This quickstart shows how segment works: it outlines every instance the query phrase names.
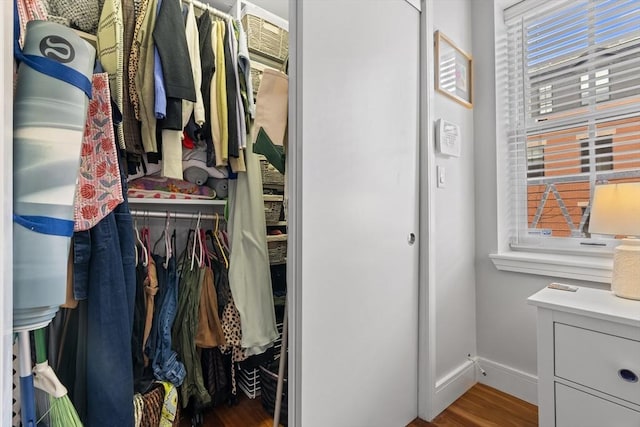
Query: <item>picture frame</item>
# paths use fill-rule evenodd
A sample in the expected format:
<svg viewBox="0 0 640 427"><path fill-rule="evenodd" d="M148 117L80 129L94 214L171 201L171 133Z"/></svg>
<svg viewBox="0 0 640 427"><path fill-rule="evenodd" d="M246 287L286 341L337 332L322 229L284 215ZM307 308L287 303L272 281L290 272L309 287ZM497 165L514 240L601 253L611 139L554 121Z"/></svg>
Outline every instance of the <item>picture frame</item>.
<svg viewBox="0 0 640 427"><path fill-rule="evenodd" d="M438 30L434 33L435 53L435 89L439 92L453 100L468 108L472 108L473 74L473 64L472 57L453 43L454 42Z"/></svg>

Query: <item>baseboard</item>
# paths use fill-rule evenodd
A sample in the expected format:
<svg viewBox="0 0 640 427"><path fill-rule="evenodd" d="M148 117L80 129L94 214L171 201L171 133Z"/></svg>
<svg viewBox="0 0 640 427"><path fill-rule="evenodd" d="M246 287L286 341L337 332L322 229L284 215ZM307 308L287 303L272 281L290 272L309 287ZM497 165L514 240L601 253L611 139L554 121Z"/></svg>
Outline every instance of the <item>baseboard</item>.
<svg viewBox="0 0 640 427"><path fill-rule="evenodd" d="M436 382L433 410L433 414L439 414L461 396L477 382L473 362L467 361Z"/></svg>
<svg viewBox="0 0 640 427"><path fill-rule="evenodd" d="M477 379L481 383L487 385L526 401L537 406L537 376L532 375L505 365L483 358L478 358L478 363L485 371L488 375L484 376L478 373Z"/></svg>

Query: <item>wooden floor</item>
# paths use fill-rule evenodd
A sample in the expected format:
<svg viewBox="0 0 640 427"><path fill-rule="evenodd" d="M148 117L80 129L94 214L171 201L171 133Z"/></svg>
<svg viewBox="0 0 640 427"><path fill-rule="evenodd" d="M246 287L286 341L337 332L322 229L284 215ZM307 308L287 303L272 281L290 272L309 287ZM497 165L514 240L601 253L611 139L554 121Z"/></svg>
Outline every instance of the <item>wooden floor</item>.
<svg viewBox="0 0 640 427"><path fill-rule="evenodd" d="M202 427L273 427L273 418L263 407L260 398L252 399L248 398L240 392L239 395L238 404L231 407L224 405L212 409L205 412ZM191 426L191 421L189 414L183 413L180 425L180 427L187 427Z"/></svg>
<svg viewBox="0 0 640 427"><path fill-rule="evenodd" d="M417 419L406 427L519 427L537 426L537 407L524 401L482 384L476 384L430 423Z"/></svg>
<svg viewBox="0 0 640 427"><path fill-rule="evenodd" d="M406 427L520 427L537 426L537 407L514 397L482 384L477 384L443 412L431 423L417 419ZM263 408L259 398L252 400L242 396L237 405L230 408L225 406L214 409L206 413L203 427L272 427L273 419ZM190 419L186 416L182 418L181 427L190 427ZM331 426L335 427L356 427L354 426Z"/></svg>

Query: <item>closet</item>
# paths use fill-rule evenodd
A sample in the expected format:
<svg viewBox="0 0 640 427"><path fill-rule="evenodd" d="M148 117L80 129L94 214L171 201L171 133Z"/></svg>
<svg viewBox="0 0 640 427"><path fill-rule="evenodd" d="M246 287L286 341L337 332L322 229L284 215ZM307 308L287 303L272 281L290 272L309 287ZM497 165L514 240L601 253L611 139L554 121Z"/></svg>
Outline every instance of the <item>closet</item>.
<svg viewBox="0 0 640 427"><path fill-rule="evenodd" d="M274 410L282 338L286 292L286 260L287 228L283 206L284 192L284 177L261 155L259 162L265 217L263 232L266 236L269 259L268 273L271 278L268 298L275 318L278 337L265 351L248 358L239 347L229 350L230 354L222 355L215 349L198 348L204 384L211 398L211 404L200 401L203 391L180 394L181 403L190 395L190 405L181 412L182 425L225 425L225 419L243 419L244 413L259 413L266 424ZM194 228L205 230L205 255L214 246L224 246L231 232L240 233L245 230L229 229L237 214L220 191L228 190L218 182L215 187L217 194L215 199L168 200L134 196L149 195L131 188L129 201L135 223L151 231L152 240L159 239L162 232L175 235L175 256L179 255L183 247L188 252L192 252L197 263L199 247L188 237ZM247 35L251 67L251 79L254 87L250 99L256 98L264 69L282 70L288 54L288 25L286 20L250 3L237 2L232 4L211 1L207 3L192 1L197 16L209 13L214 21L232 16L240 18ZM228 278L235 273L229 269L232 256L223 248L217 251L217 265L226 267ZM252 269L251 258L243 259L243 274ZM286 411L287 403L285 390L281 423L287 424ZM222 396L213 389L221 382L228 387ZM239 305L241 324L247 313L247 319L256 318L251 312L245 313ZM223 356L226 374L217 379L215 369L219 373ZM259 421L254 415L240 422L254 423ZM221 296L217 278L215 283L219 305ZM238 193L244 191L239 182L236 197L244 197ZM223 310L220 310L220 319L224 327ZM185 179L190 178L184 168ZM234 296L237 289L231 286ZM244 155L249 169L249 159ZM253 292L251 288L240 291ZM176 316L175 322L183 321ZM228 425L237 425L237 420ZM219 73L219 62L215 70Z"/></svg>
<svg viewBox="0 0 640 427"><path fill-rule="evenodd" d="M277 406L286 408L288 401L276 397L276 388L286 384L282 340L285 324L287 233L282 148L287 117L286 86L280 96L280 134L272 132L273 124L260 117L272 115L269 98L258 89L270 69L284 82L288 52L288 21L250 3L219 4L176 0L125 2L107 0L83 3L85 15L73 13L67 2L51 0L43 8L28 0L18 3L22 22L45 18L55 21L73 29L95 47L102 70L94 71L75 200L75 224L68 277L72 278L68 298L48 329L50 362L69 391L69 397L87 425L103 425L106 418L121 426L136 421L155 426L160 419L175 425L218 425L214 413L219 406L227 411L243 411L245 406L267 419ZM270 164L268 150L277 146L280 172ZM265 153L253 148L253 139L264 138ZM131 343L126 342L128 321L134 326ZM115 215L114 228L102 226ZM255 119L263 136L250 128ZM121 175L127 178L114 193ZM103 10L92 14L98 3ZM127 397L133 384L135 395Z"/></svg>

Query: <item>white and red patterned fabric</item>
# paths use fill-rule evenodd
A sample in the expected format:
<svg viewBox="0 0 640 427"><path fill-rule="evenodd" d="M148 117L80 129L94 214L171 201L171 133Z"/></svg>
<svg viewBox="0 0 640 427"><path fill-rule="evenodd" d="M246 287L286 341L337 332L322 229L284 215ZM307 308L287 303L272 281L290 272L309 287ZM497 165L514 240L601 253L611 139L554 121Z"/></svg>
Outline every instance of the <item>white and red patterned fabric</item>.
<svg viewBox="0 0 640 427"><path fill-rule="evenodd" d="M89 105L81 152L81 158L77 184L74 211L75 231L81 231L90 229L111 212L124 200L118 162L118 155L113 127L112 114L107 73L93 74L92 85L92 98Z"/></svg>

